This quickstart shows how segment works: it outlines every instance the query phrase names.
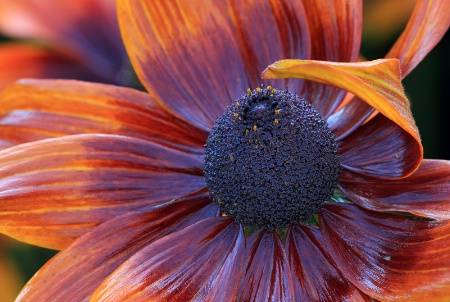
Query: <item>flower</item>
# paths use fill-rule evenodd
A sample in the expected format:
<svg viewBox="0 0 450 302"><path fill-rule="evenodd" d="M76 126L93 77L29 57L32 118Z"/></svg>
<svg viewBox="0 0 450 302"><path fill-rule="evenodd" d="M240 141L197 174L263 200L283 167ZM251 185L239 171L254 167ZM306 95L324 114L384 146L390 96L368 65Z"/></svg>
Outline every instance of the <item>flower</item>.
<svg viewBox="0 0 450 302"><path fill-rule="evenodd" d="M450 296L449 217L450 162L424 159L419 136L400 82L436 44L448 28L449 1L419 1L404 33L388 55L389 59L358 63L361 23L361 3L357 1L261 1L190 1L118 0L118 16L124 42L135 69L149 94L126 88L72 81L23 80L4 91L1 96L3 146L8 148L0 152L0 231L22 241L63 250L30 280L17 300L174 300L257 301L362 300L441 300ZM314 199L315 194L328 195L335 203L297 204L298 200ZM263 81L257 77L268 64L264 77L302 77L306 81L294 79ZM258 146L265 149L260 158L248 157ZM246 202L243 208L228 196L237 196ZM262 226L273 218L277 217L268 230ZM274 137L282 137L289 142L281 145ZM297 166L306 155L305 168ZM325 163L315 154L324 153ZM261 204L253 201L261 196Z"/></svg>
<svg viewBox="0 0 450 302"><path fill-rule="evenodd" d="M42 1L24 0L16 1L0 0L0 33L16 39L0 45L0 90L17 80L24 77L43 78L67 78L124 85L130 82L126 79L127 67L131 71L126 53L122 43L116 17L114 0L74 1Z"/></svg>

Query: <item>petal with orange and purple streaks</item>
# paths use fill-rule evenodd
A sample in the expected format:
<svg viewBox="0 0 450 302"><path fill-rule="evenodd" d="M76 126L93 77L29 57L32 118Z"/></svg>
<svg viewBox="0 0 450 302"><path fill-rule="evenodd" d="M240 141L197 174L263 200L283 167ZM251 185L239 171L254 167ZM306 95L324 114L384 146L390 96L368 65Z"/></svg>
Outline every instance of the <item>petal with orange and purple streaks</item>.
<svg viewBox="0 0 450 302"><path fill-rule="evenodd" d="M387 55L386 58L399 58L402 72L402 78L406 77L425 57L442 38L449 28L450 24L450 2L447 0L418 0L406 28Z"/></svg>
<svg viewBox="0 0 450 302"><path fill-rule="evenodd" d="M342 62L352 62L357 61L360 47L362 31L362 1L358 0L345 1L335 0L303 0L304 7L307 8L307 19L310 33L311 47L311 56L307 59L316 60ZM306 81L306 87L301 96L305 98L312 103L315 108L326 118L332 114L340 104L347 93L345 90L311 81ZM289 58L303 59L299 57L285 56L284 59L291 59Z"/></svg>
<svg viewBox="0 0 450 302"><path fill-rule="evenodd" d="M382 179L391 178L399 178L411 174L422 161L421 150L415 139L404 131L393 122L384 116L379 114L358 129L345 139L339 142L340 161L343 168L361 174ZM353 183L358 186L358 181Z"/></svg>
<svg viewBox="0 0 450 302"><path fill-rule="evenodd" d="M326 251L330 253L340 269L348 279L362 291L370 296L383 301L443 301L450 296L450 229L450 222L391 214L368 211L363 209L356 205L346 204L328 204L323 207L319 215L321 233L323 234Z"/></svg>
<svg viewBox="0 0 450 302"><path fill-rule="evenodd" d="M301 1L291 0L234 1L180 0L168 2L164 0L118 0L118 16L124 43L137 74L148 92L171 111L202 129L209 130L226 106L246 92L248 87L254 88L262 82L259 76L262 69L272 62L286 57L305 58L309 56L309 37L304 10ZM287 87L283 83L281 88Z"/></svg>
<svg viewBox="0 0 450 302"><path fill-rule="evenodd" d="M197 191L205 187L201 160L194 156L140 139L111 135L93 135L85 134L38 141L9 148L0 152L0 161L2 168L0 172L0 231L21 241L50 248L61 249L68 246L73 240L91 230L99 224L128 211L141 211L189 193Z"/></svg>
<svg viewBox="0 0 450 302"><path fill-rule="evenodd" d="M339 270L329 254L324 251L323 244L323 240L322 236L317 228L303 225L293 226L288 232L286 239L285 246L291 274L295 296L300 301L321 301L325 302L350 301L372 301L370 298L358 290L355 286L351 284Z"/></svg>
<svg viewBox="0 0 450 302"><path fill-rule="evenodd" d="M338 185L345 195L359 205L367 209L379 211L399 211L412 213L416 215L428 217L436 219L450 219L450 162L442 160L429 160L425 159L414 173L410 176L406 178L398 180L383 180L371 178L366 176L345 171L341 175Z"/></svg>
<svg viewBox="0 0 450 302"><path fill-rule="evenodd" d="M145 139L178 149L189 150L196 153L203 153L203 145L208 134L187 123L178 119L161 107L148 94L127 88L107 85L65 80L22 80L3 92L0 98L0 138L5 141L10 141L9 145L19 144L46 138L57 137L74 134L91 133L115 134Z"/></svg>
<svg viewBox="0 0 450 302"><path fill-rule="evenodd" d="M231 219L218 217L206 219L184 229L163 238L151 244L137 253L122 265L108 278L100 286L93 295L91 301L121 301L129 299L144 301L235 301L239 279L243 265L244 245L244 235L242 227Z"/></svg>
<svg viewBox="0 0 450 302"><path fill-rule="evenodd" d="M259 231L254 233L246 240L246 244L243 269L243 274L239 286L239 291L236 301L293 301L294 299L292 283L290 277L289 267L283 245L278 235L275 231Z"/></svg>
<svg viewBox="0 0 450 302"><path fill-rule="evenodd" d="M204 219L220 215L217 206L211 203L207 195L203 193L183 198L170 202L166 205L152 209L146 212L131 212L112 219L106 222L80 238L69 247L57 255L28 282L18 297L16 301L84 301L89 299L100 284L124 262L137 252L149 244L167 235Z"/></svg>

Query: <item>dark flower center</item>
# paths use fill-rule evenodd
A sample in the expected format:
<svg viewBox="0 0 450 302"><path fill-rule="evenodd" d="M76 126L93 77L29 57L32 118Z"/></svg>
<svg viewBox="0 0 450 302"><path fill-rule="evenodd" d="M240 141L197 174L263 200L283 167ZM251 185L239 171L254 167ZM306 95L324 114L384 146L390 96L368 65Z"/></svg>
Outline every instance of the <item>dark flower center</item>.
<svg viewBox="0 0 450 302"><path fill-rule="evenodd" d="M332 197L340 171L340 165L337 145L333 135L321 115L307 102L301 99L297 95L284 90L273 89L269 87L250 90L230 106L226 108L224 114L218 118L207 140L204 172L210 194L223 213L230 216L243 225L269 229L283 228L304 221L312 214L318 211L319 207Z"/></svg>

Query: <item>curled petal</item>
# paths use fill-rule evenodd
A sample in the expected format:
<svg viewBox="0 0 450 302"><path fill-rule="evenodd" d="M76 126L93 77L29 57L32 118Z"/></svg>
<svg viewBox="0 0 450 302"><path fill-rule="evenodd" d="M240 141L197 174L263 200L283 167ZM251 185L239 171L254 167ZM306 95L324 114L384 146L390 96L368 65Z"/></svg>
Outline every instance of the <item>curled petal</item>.
<svg viewBox="0 0 450 302"><path fill-rule="evenodd" d="M193 126L174 117L154 101L148 94L127 88L107 85L63 80L22 80L4 91L0 97L0 138L13 144L18 144L46 138L63 136L72 134L93 133L116 134L146 139L179 149L188 149L197 152L202 152L206 134Z"/></svg>
<svg viewBox="0 0 450 302"><path fill-rule="evenodd" d="M360 127L349 136L343 140L339 142L340 146L339 150L341 165L347 170L378 178L400 178L413 172L420 163L422 159L419 155L421 154L421 149L416 140L405 132L389 119L382 115L378 115Z"/></svg>
<svg viewBox="0 0 450 302"><path fill-rule="evenodd" d="M289 276L290 274L285 252L283 246L279 237L275 231L261 231L252 234L246 241L246 245L244 261L244 272L240 282L238 297L235 301L294 301L292 284Z"/></svg>
<svg viewBox="0 0 450 302"><path fill-rule="evenodd" d="M0 222L0 231L14 238L33 244L56 249L63 249L76 238L91 230L95 226L127 211L149 208L180 196L199 190L205 186L201 161L193 156L142 140L126 137L110 135L80 135L39 141L10 148L0 151Z"/></svg>
<svg viewBox="0 0 450 302"><path fill-rule="evenodd" d="M352 173L348 171L344 171L341 176L338 186L351 200L363 207L368 209L380 211L396 211L409 212L421 216L431 217L437 219L450 219L450 162L441 160L424 160L419 168L410 176L406 178L398 180L390 180L386 181Z"/></svg>
<svg viewBox="0 0 450 302"><path fill-rule="evenodd" d="M151 95L172 112L202 129L209 130L227 105L239 97L250 87L254 88L260 84L259 73L267 64L286 57L305 58L309 56L309 36L302 2L295 0L262 0L238 1L180 0L168 2L164 0L120 0L117 2L119 22L126 47L132 63L141 81Z"/></svg>
<svg viewBox="0 0 450 302"><path fill-rule="evenodd" d="M368 62L346 63L325 62L319 61L289 60L284 60L276 62L268 67L261 75L265 78L286 78L290 77L299 78L303 78L344 89L356 95L386 116L400 126L412 136L419 140L417 128L412 117L410 109L410 105L404 93L400 80L400 71L397 59L383 59Z"/></svg>
<svg viewBox="0 0 450 302"><path fill-rule="evenodd" d="M112 219L106 222L80 238L69 247L62 251L43 267L26 285L16 301L87 301L99 285L124 262L137 252L152 242L206 218L219 215L217 206L211 204L207 194L199 194L179 199L162 206L154 208L146 212L131 212Z"/></svg>
<svg viewBox="0 0 450 302"><path fill-rule="evenodd" d="M346 90L355 95L373 107L400 127L415 140L418 152L416 157L421 159L423 156L423 150L418 131L411 113L409 102L404 93L400 80L401 80L398 60L394 59L386 59L367 62L349 63L341 63L314 61L292 60L285 60L276 62L268 67L261 75L266 78L303 78L338 87ZM412 173L420 165L420 160L416 160L413 168L405 172L405 176Z"/></svg>
<svg viewBox="0 0 450 302"><path fill-rule="evenodd" d="M446 0L420 0L416 2L415 9L405 30L387 55L386 58L398 58L400 62L401 74L402 79L406 77L422 60L433 48L439 41L448 29L450 22L449 14L450 16L450 2ZM327 122L335 134L337 140L343 139L353 132L358 127L374 112L374 108L356 98L348 104L330 116Z"/></svg>
<svg viewBox="0 0 450 302"><path fill-rule="evenodd" d="M107 279L100 286L94 294L91 301L121 301L129 299L144 301L235 301L238 283L243 263L244 247L244 235L242 227L228 218L209 218L163 238L144 248L123 264Z"/></svg>
<svg viewBox="0 0 450 302"><path fill-rule="evenodd" d="M418 0L415 7L412 15L404 31L392 48L386 56L388 58L399 58L402 72L402 78L406 77L423 59L441 39L447 31L450 25L450 2L447 0Z"/></svg>
<svg viewBox="0 0 450 302"><path fill-rule="evenodd" d="M290 268L295 296L298 301L372 301L370 298L361 292L347 280L345 276L340 272L330 255L324 250L322 237L318 229L300 225L291 228L287 235L285 246Z"/></svg>
<svg viewBox="0 0 450 302"><path fill-rule="evenodd" d="M370 296L383 301L443 301L450 296L450 235L450 222L418 219L399 215L367 211L355 205L345 204L330 204L323 207L319 215L321 231L323 235L326 249L331 255L345 276L362 291Z"/></svg>

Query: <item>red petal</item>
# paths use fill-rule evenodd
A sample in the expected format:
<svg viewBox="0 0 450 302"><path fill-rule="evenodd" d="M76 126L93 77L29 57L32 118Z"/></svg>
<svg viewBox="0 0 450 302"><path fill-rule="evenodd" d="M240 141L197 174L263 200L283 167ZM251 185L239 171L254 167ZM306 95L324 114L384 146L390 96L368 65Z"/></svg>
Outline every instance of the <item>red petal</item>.
<svg viewBox="0 0 450 302"><path fill-rule="evenodd" d="M0 91L17 80L24 77L35 78L63 78L82 79L90 81L97 81L102 80L86 68L82 67L78 62L56 51L32 45L17 43L9 43L0 45Z"/></svg>
<svg viewBox="0 0 450 302"><path fill-rule="evenodd" d="M368 297L362 293L346 279L336 266L330 255L324 251L322 237L318 229L300 225L291 228L287 235L285 246L292 276L295 296L298 301L373 301Z"/></svg>
<svg viewBox="0 0 450 302"><path fill-rule="evenodd" d="M166 206L156 208L144 213L131 212L110 220L106 222L80 238L45 265L26 285L16 301L84 301L89 299L99 285L124 262L137 252L152 242L194 223L206 218L219 215L216 205L211 204L207 195L203 194L177 200Z"/></svg>
<svg viewBox="0 0 450 302"><path fill-rule="evenodd" d="M176 118L165 110L146 94L132 89L113 86L72 81L50 80L23 80L4 91L0 100L0 138L14 144L18 144L51 137L57 137L71 134L92 133L118 134L155 141L164 145L203 152L203 146L207 134L188 124Z"/></svg>
<svg viewBox="0 0 450 302"><path fill-rule="evenodd" d="M2 32L16 37L42 40L49 44L53 47L72 55L81 61L87 67L113 82L122 65L126 55L120 36L116 14L115 1L107 0L87 0L69 1L49 0L45 1L25 0L18 1L0 0L0 28Z"/></svg>
<svg viewBox="0 0 450 302"><path fill-rule="evenodd" d="M56 249L64 248L76 238L91 230L95 226L127 211L149 208L185 194L199 190L205 186L202 168L202 161L193 156L145 141L126 137L107 135L78 135L21 145L4 150L0 154L0 222L0 231L12 237L30 243Z"/></svg>
<svg viewBox="0 0 450 302"><path fill-rule="evenodd" d="M320 225L326 247L346 277L368 295L380 300L405 301L445 301L450 295L450 225L449 221L442 222L429 220L412 219L404 216L367 211L355 205L345 204L332 204L323 207L320 214Z"/></svg>
<svg viewBox="0 0 450 302"><path fill-rule="evenodd" d="M340 142L340 160L343 167L351 171L378 178L399 178L411 174L421 162L421 145L418 145L416 140L405 132L389 119L382 115L378 115L364 125L360 127L349 136Z"/></svg>
<svg viewBox="0 0 450 302"><path fill-rule="evenodd" d="M283 246L279 237L275 231L262 231L253 234L246 241L246 245L244 261L245 262L243 267L245 272L241 279L237 301L294 301L293 291L288 264Z"/></svg>
<svg viewBox="0 0 450 302"><path fill-rule="evenodd" d="M423 59L434 47L441 39L447 31L450 25L450 2L447 0L418 0L415 7L412 15L405 30L386 57L389 58L399 58L401 63L402 77L406 77Z"/></svg>
<svg viewBox="0 0 450 302"><path fill-rule="evenodd" d="M210 218L161 239L141 250L116 270L95 292L91 301L122 301L128 299L143 301L234 301L236 296L238 281L243 263L244 245L244 234L241 226L228 218Z"/></svg>
<svg viewBox="0 0 450 302"><path fill-rule="evenodd" d="M360 47L362 31L362 2L358 0L347 1L333 0L302 0L307 12L307 18L310 31L310 38L312 46L310 59L315 60L343 62L352 62L357 61ZM343 90L333 87L313 82L307 82L307 88L304 95L323 116L328 117L339 106L347 92ZM285 56L283 59L295 58L300 59L299 57L292 57Z"/></svg>
<svg viewBox="0 0 450 302"><path fill-rule="evenodd" d="M341 190L352 200L364 208L381 211L398 211L409 212L421 216L431 217L437 219L450 219L450 162L437 160L424 160L419 168L409 177L399 180L388 180L388 181L362 176L346 171L342 174L338 185Z"/></svg>
<svg viewBox="0 0 450 302"><path fill-rule="evenodd" d="M224 107L230 105L232 101L245 93L246 89L260 84L259 73L266 66L275 60L287 57L306 58L309 54L308 29L301 1L292 0L272 1L267 0L263 1L214 1L204 0L188 1L140 0L124 0L118 2L119 21L128 53L139 77L148 91L173 112L201 128L209 130L217 117L223 113Z"/></svg>

